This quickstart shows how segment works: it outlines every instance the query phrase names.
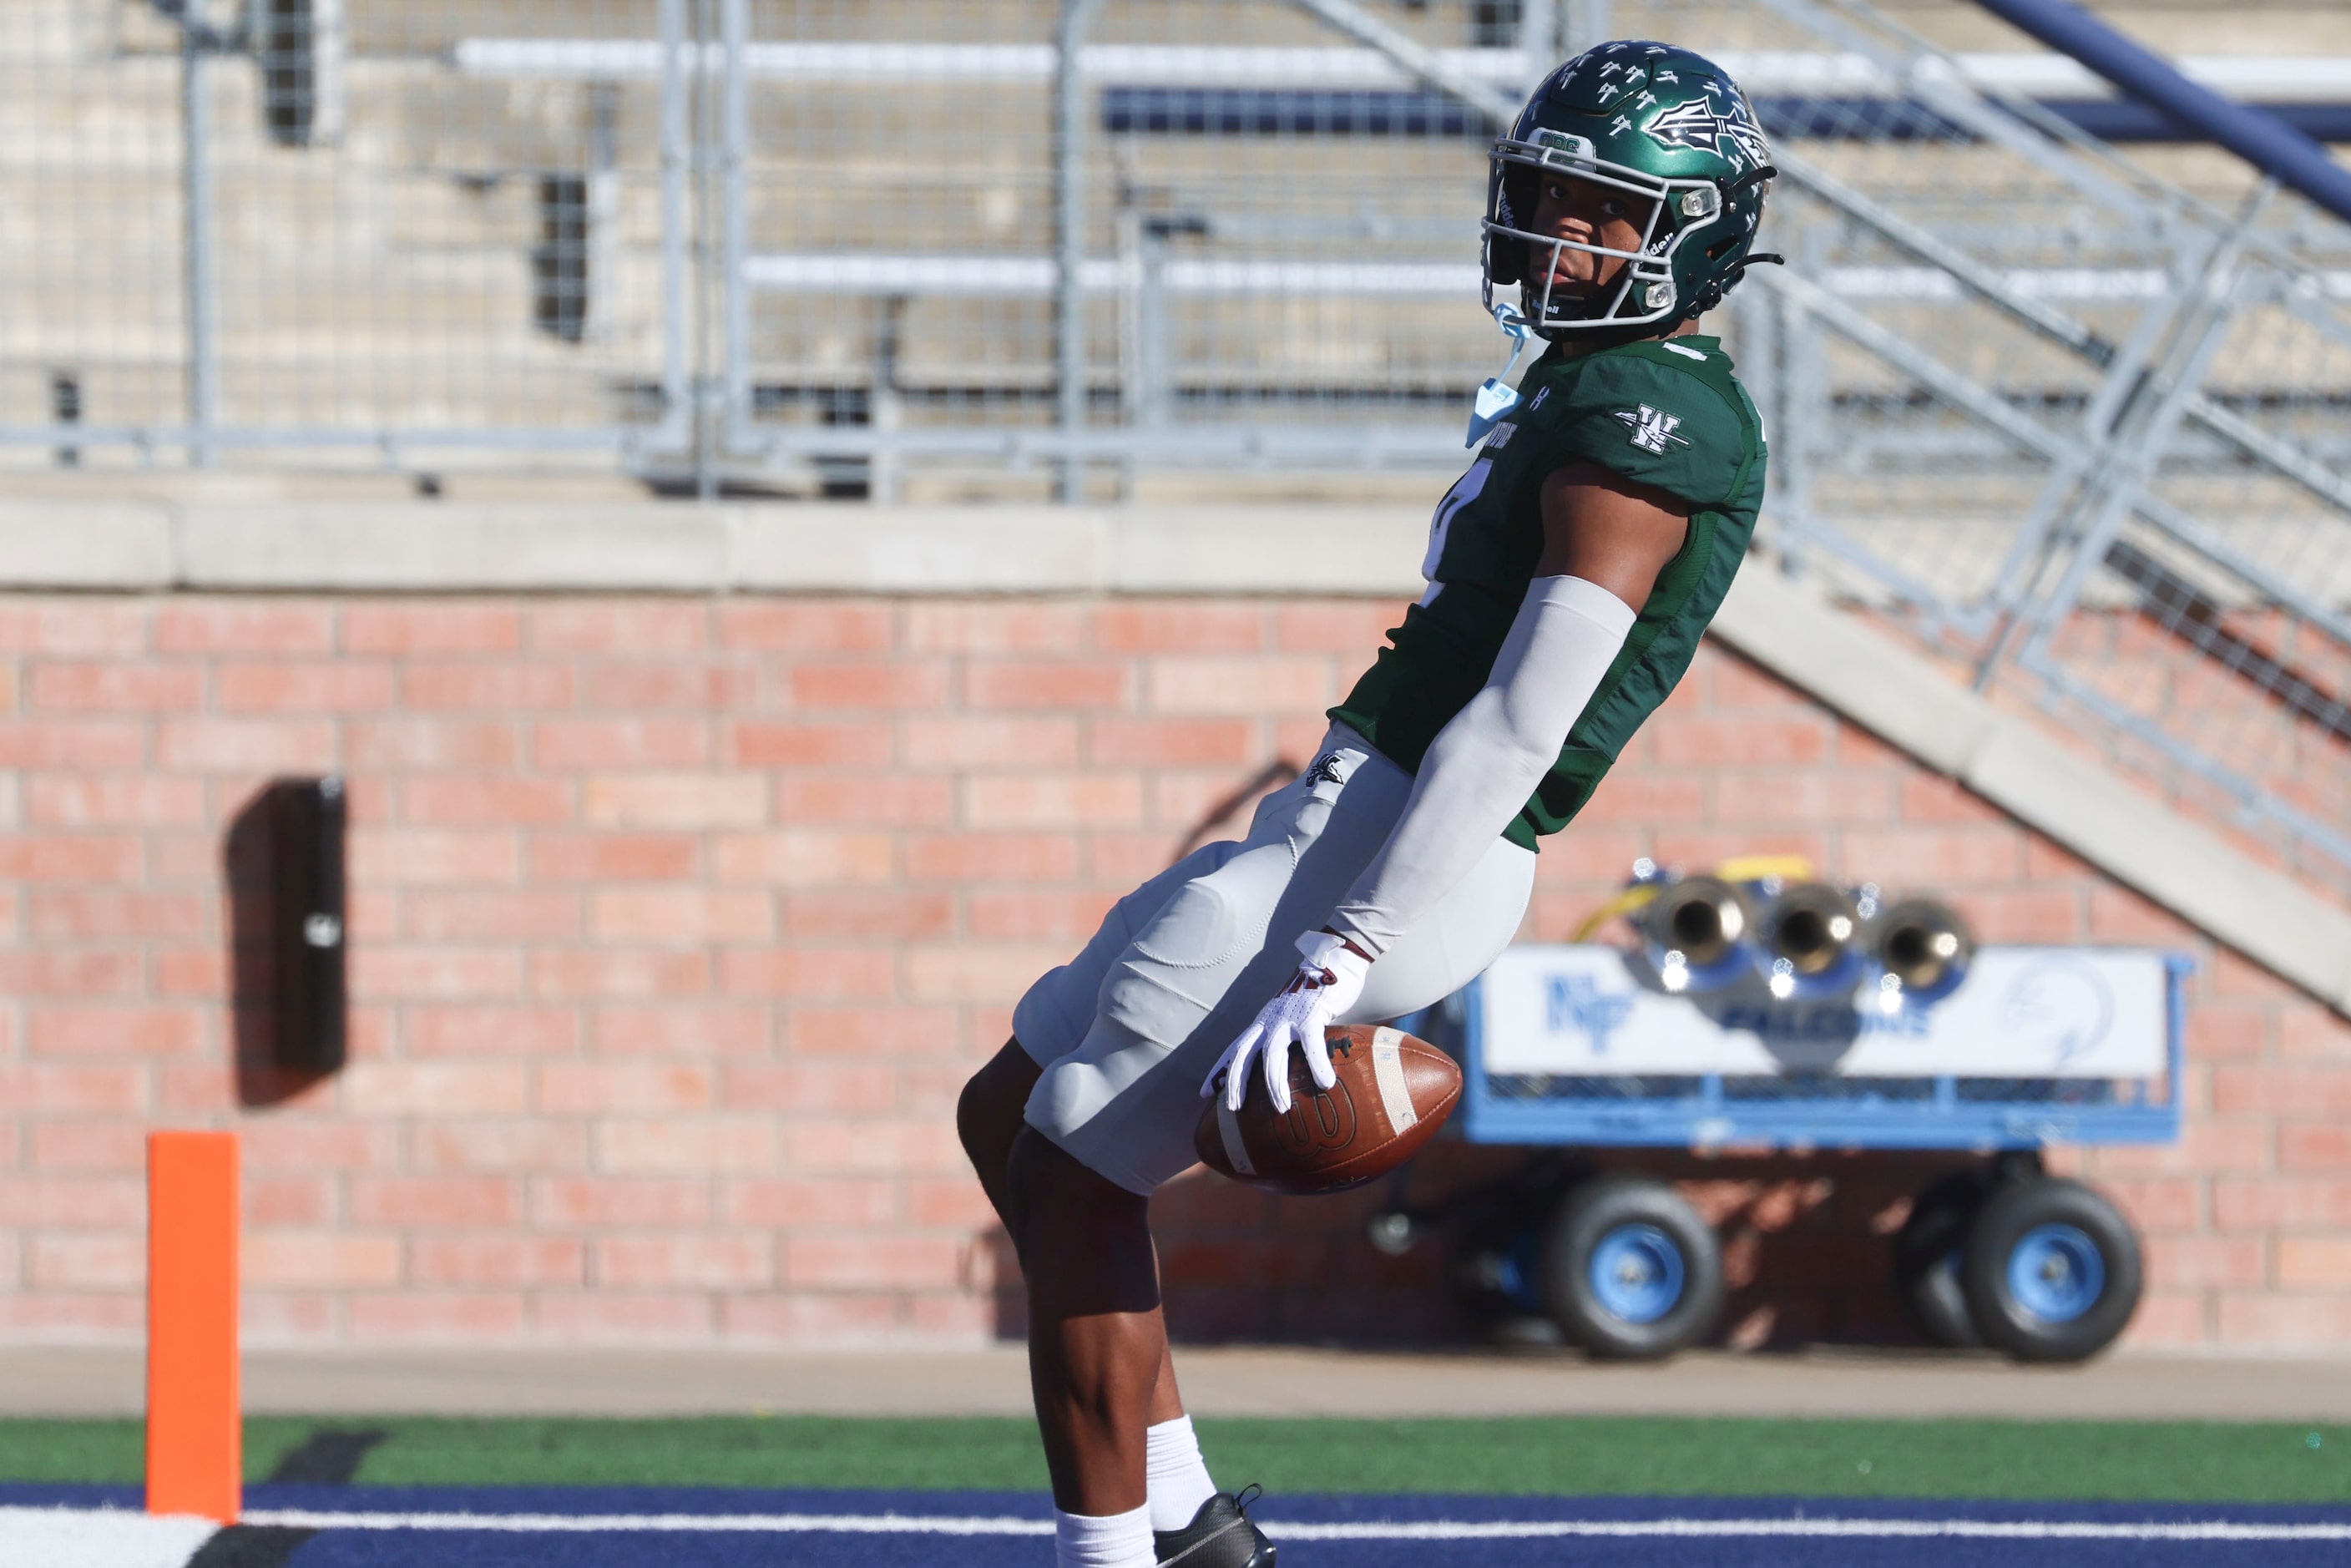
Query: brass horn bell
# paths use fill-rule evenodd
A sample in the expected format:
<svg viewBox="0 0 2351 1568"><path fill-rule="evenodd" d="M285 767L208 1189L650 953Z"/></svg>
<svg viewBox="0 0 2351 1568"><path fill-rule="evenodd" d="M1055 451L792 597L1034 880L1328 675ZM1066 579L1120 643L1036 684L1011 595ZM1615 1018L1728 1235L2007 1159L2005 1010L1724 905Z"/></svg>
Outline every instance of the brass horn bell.
<svg viewBox="0 0 2351 1568"><path fill-rule="evenodd" d="M1874 944L1879 962L1907 990L1928 991L1948 983L1964 970L1974 951L1974 940L1958 912L1941 901L1927 898L1909 898L1893 904L1875 922Z"/></svg>
<svg viewBox="0 0 2351 1568"><path fill-rule="evenodd" d="M1667 953L1678 953L1687 967L1703 970L1723 960L1745 939L1750 923L1744 900L1733 884L1711 876L1684 876L1663 889L1643 913L1642 927L1650 943Z"/></svg>
<svg viewBox="0 0 2351 1568"><path fill-rule="evenodd" d="M1784 960L1796 976L1808 977L1823 974L1843 961L1855 946L1861 930L1861 919L1851 898L1842 891L1826 883L1812 883L1788 886L1772 904L1762 939L1772 958Z"/></svg>

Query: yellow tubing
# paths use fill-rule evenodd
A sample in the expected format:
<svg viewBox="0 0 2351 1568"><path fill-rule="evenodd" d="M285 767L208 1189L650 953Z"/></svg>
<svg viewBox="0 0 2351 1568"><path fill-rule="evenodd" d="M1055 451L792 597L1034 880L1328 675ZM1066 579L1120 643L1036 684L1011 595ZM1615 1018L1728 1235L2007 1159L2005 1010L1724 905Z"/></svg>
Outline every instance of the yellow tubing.
<svg viewBox="0 0 2351 1568"><path fill-rule="evenodd" d="M1755 882L1771 878L1791 882L1812 881L1815 875L1813 863L1805 857L1794 855L1756 855L1732 858L1718 864L1709 873L1729 883ZM1636 911L1654 901L1666 883L1656 882L1630 885L1591 914L1575 929L1570 940L1578 943L1586 941L1612 918Z"/></svg>

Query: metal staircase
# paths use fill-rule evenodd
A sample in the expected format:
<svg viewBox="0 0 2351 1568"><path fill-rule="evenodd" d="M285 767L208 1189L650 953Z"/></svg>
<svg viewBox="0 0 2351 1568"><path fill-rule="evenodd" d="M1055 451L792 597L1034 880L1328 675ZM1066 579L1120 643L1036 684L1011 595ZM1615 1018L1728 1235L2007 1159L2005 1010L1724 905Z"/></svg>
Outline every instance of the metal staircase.
<svg viewBox="0 0 2351 1568"><path fill-rule="evenodd" d="M1437 0L445 0L425 6L352 0L340 139L290 148L263 133L249 66L208 66L210 286L193 284L180 36L150 7L27 0L0 24L0 280L18 307L0 330L0 449L14 465L174 460L188 447L200 297L225 463L413 465L435 442L476 464L569 462L776 484L810 465L862 493L1129 495L1154 482L1200 500L1270 468L1362 488L1395 469L1399 495L1458 463L1465 401L1501 347L1472 303L1484 135L1582 31L1675 38L1723 59L1756 96L1781 167L1764 236L1792 265L1752 273L1721 323L1772 439L1766 545L1778 565L1921 653L1958 688L2023 714L2078 756L2129 772L2246 857L2345 902L2351 872L2351 227L2209 147L2099 141L2085 125L2125 122L2075 64L1959 5L1882 12L1858 0L1531 0L1515 7ZM2351 58L2297 60L2279 91L2351 101ZM572 265L586 280L576 320L534 318L535 277ZM2225 89L2262 87L2263 74L2206 59L2196 69ZM2246 15L2247 48L2285 52Z"/></svg>

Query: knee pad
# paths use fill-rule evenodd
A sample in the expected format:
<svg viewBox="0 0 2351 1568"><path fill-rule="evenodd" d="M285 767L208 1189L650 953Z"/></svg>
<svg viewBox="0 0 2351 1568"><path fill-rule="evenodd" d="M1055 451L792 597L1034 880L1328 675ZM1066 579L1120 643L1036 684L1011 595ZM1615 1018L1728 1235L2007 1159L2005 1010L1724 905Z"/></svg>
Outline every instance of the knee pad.
<svg viewBox="0 0 2351 1568"><path fill-rule="evenodd" d="M1049 971L1031 985L1016 1004L1011 1019L1012 1034L1030 1058L1041 1067L1068 1053L1082 1038L1088 1019L1074 1015L1070 998L1074 966L1064 965Z"/></svg>
<svg viewBox="0 0 2351 1568"><path fill-rule="evenodd" d="M1169 1050L1184 1040L1217 1003L1254 933L1242 910L1213 876L1186 883L1108 969L1098 999L1098 1015Z"/></svg>
<svg viewBox="0 0 2351 1568"><path fill-rule="evenodd" d="M1129 949L1138 931L1149 927L1185 888L1221 869L1245 846L1223 840L1199 847L1114 904L1077 958L1041 976L1019 999L1013 1013L1013 1032L1031 1058L1042 1065L1076 1050L1101 1006L1119 957Z"/></svg>

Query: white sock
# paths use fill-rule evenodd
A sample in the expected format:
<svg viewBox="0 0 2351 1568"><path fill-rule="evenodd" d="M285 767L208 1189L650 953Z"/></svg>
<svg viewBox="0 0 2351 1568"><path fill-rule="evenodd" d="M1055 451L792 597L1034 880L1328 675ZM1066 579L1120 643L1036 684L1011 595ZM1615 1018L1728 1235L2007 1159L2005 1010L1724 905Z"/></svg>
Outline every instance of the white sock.
<svg viewBox="0 0 2351 1568"><path fill-rule="evenodd" d="M1057 1568L1155 1568L1155 1550L1152 1537L1151 1512L1148 1503L1128 1512L1111 1516L1081 1516L1055 1511L1055 1547Z"/></svg>
<svg viewBox="0 0 2351 1568"><path fill-rule="evenodd" d="M1152 1530L1159 1531L1180 1530L1190 1523L1200 1506L1217 1492L1202 1458L1189 1415L1148 1427L1146 1465L1148 1506Z"/></svg>

